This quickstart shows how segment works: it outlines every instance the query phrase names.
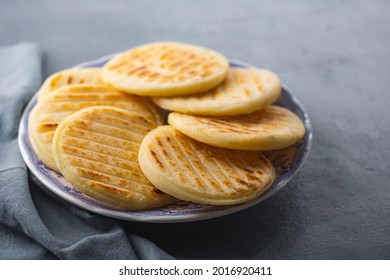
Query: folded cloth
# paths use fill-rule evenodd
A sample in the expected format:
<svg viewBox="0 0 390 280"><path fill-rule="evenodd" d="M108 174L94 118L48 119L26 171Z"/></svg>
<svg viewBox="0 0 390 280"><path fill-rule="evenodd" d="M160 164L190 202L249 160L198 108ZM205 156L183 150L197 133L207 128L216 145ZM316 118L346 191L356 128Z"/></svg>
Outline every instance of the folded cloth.
<svg viewBox="0 0 390 280"><path fill-rule="evenodd" d="M41 80L41 54L39 48L31 43L23 43L12 46L6 47L0 47L0 259L169 259L173 258L151 242L141 237L125 231L117 220L88 212L47 193L33 181L20 154L17 141L18 125L23 108L39 87Z"/></svg>

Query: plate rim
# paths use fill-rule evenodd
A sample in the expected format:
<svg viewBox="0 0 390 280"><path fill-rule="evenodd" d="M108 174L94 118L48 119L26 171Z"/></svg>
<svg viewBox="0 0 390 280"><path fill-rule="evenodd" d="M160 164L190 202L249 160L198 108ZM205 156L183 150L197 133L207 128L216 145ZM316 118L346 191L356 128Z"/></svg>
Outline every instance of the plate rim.
<svg viewBox="0 0 390 280"><path fill-rule="evenodd" d="M313 141L313 133L310 119L305 107L299 99L293 95L287 86L283 83L282 87L291 99L303 114L304 118L304 122L307 132L307 144L304 148L304 153L300 161L295 168L295 172L290 175L272 190L268 191L256 199L225 209L217 210L210 212L191 213L175 216L140 216L132 214L128 212L118 211L101 208L97 206L88 204L64 192L57 187L53 186L53 182L44 177L34 164L29 155L28 143L24 143L23 136L28 137L28 119L26 127L23 123L26 117L28 107L37 102L37 91L27 103L22 113L19 124L18 133L18 145L23 159L31 173L36 177L43 187L49 190L62 199L85 210L93 212L97 214L127 221L151 223L171 223L192 222L211 219L228 215L247 209L260 203L274 195L282 189L300 172L310 153ZM81 63L74 66L71 68L77 68L92 67L105 62L118 53L113 53L99 58ZM229 58L229 62L235 64L251 68L256 67L239 59Z"/></svg>

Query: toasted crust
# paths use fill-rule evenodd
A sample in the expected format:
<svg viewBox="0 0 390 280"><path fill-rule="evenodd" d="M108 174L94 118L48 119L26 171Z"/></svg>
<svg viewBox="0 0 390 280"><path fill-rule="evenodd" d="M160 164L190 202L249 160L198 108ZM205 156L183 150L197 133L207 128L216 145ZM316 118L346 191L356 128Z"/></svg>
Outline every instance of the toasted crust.
<svg viewBox="0 0 390 280"><path fill-rule="evenodd" d="M227 59L222 55L214 51L193 45L171 42L158 42L137 47L122 53L118 55L111 60L103 67L102 76L105 83L119 90L139 95L156 96L161 96L184 95L202 92L210 89L216 86L226 78L229 66Z"/></svg>
<svg viewBox="0 0 390 280"><path fill-rule="evenodd" d="M190 137L213 146L241 150L268 150L281 149L292 145L302 138L305 133L305 129L301 120L293 113L285 108L277 106L269 106L266 109L245 115L225 117L215 117L195 116L173 112L168 115L168 123L178 130Z"/></svg>
<svg viewBox="0 0 390 280"><path fill-rule="evenodd" d="M136 96L132 96L116 91L111 88L101 85L72 85L59 88L41 100L32 111L29 118L29 134L33 149L41 160L44 163L53 170L58 171L51 151L51 145L54 132L61 121L76 111L89 107L96 106L105 105L118 107L133 112L137 112L152 122L156 122L161 117L156 117L157 111L153 112L149 109L152 108L150 102L145 104L142 98Z"/></svg>
<svg viewBox="0 0 390 280"><path fill-rule="evenodd" d="M224 82L215 88L204 93L186 96L164 97L157 97L152 100L159 106L168 110L197 115L222 116L245 114L251 113L262 109L276 101L279 97L281 93L281 83L277 75L270 71L262 69L231 68L227 77Z"/></svg>
<svg viewBox="0 0 390 280"><path fill-rule="evenodd" d="M275 178L275 170L269 161L258 152L238 151L223 149L210 146L191 139L170 126L161 126L147 134L142 142L139 153L139 163L144 174L157 188L180 199L200 203L215 205L229 205L241 203L254 199L266 191L271 185Z"/></svg>
<svg viewBox="0 0 390 280"><path fill-rule="evenodd" d="M173 202L175 199L155 188L145 177L139 167L137 156L140 144L144 136L151 130L156 127L156 123L145 117L136 113L113 107L105 106L98 106L81 110L64 119L55 131L52 148L53 154L56 164L63 175L75 188L99 201L115 207L130 210L138 210L159 207Z"/></svg>
<svg viewBox="0 0 390 280"><path fill-rule="evenodd" d="M38 92L38 100L40 100L53 91L58 88L75 84L93 84L102 85L103 83L101 76L101 68L89 67L91 68L76 68L68 69L55 73L47 78L43 84Z"/></svg>

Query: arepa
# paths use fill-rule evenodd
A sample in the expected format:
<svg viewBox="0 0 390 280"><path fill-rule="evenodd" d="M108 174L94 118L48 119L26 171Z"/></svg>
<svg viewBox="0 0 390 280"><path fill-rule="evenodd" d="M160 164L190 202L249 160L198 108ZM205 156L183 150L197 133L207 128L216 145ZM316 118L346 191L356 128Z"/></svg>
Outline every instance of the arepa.
<svg viewBox="0 0 390 280"><path fill-rule="evenodd" d="M53 74L46 79L41 87L38 92L38 100L42 99L43 97L47 95L54 90L61 87L70 85L75 84L103 84L101 77L101 68L90 67L88 68L74 68L63 70L59 72Z"/></svg>
<svg viewBox="0 0 390 280"><path fill-rule="evenodd" d="M281 93L281 82L277 75L268 70L262 69L247 69L235 67L230 69L227 77L224 82L215 88L203 93L185 96L161 97L156 97L152 100L159 106L168 110L197 115L222 116L245 114L260 110L271 104L277 100Z"/></svg>
<svg viewBox="0 0 390 280"><path fill-rule="evenodd" d="M208 144L213 146L241 150L271 150L284 148L294 144L304 136L305 132L305 128L301 120L296 115L286 108L272 105L262 110L248 114L235 116L223 117L196 116L173 112L168 115L168 123L181 132L194 139Z"/></svg>
<svg viewBox="0 0 390 280"><path fill-rule="evenodd" d="M258 152L240 151L216 148L194 140L181 133L170 126L166 125L153 130L146 135L141 144L138 158L141 169L150 182L162 191L180 199L197 203L216 205L231 205L245 202L257 198L271 186L275 178L275 171L271 163Z"/></svg>
<svg viewBox="0 0 390 280"><path fill-rule="evenodd" d="M154 122L157 124L161 116L156 116L157 112L151 110L153 104L149 102L145 103L141 97L133 96L119 92L111 88L101 85L72 85L59 88L48 95L39 102L32 111L29 117L29 136L31 144L39 159L51 169L58 171L52 155L52 138L55 130L59 123L68 116L77 111L89 107L103 105L119 107L129 111L137 113Z"/></svg>
<svg viewBox="0 0 390 280"><path fill-rule="evenodd" d="M146 96L161 96L184 95L197 93L209 90L222 82L226 77L228 72L229 66L227 59L219 53L202 47L187 44L172 42L158 42L140 46L121 53L116 56L103 66L102 72L102 76L105 83L119 90L134 94Z"/></svg>
<svg viewBox="0 0 390 280"><path fill-rule="evenodd" d="M57 167L65 178L77 189L89 196L99 201L114 207L129 210L138 210L154 208L166 205L174 201L174 198L162 192L151 184L142 173L138 163L138 154L139 146L143 138L148 132L157 127L156 123L144 115L109 106L98 106L84 109L73 114L62 121L56 130L53 139L53 154Z"/></svg>

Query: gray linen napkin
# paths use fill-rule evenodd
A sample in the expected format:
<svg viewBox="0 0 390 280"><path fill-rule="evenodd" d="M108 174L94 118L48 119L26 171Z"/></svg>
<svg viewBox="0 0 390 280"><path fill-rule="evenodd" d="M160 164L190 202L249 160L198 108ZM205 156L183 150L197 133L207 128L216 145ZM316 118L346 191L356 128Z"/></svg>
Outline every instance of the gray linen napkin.
<svg viewBox="0 0 390 280"><path fill-rule="evenodd" d="M32 180L20 154L17 141L18 125L23 108L31 97L41 84L41 54L39 48L31 43L22 43L7 47L0 47L0 259L169 259L173 258L146 239L125 231L117 220L105 217L83 210L47 193Z"/></svg>

